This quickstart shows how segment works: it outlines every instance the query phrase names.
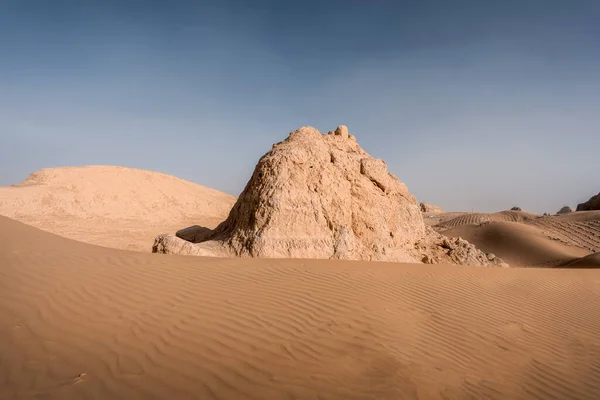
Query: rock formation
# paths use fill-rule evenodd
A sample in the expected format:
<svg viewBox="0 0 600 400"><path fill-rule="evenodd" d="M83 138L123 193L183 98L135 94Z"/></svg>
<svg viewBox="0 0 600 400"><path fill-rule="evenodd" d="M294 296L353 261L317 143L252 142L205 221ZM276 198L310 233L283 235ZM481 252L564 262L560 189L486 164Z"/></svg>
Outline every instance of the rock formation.
<svg viewBox="0 0 600 400"><path fill-rule="evenodd" d="M520 207L516 206L514 207L513 207L509 210L514 211L522 211L522 209Z"/></svg>
<svg viewBox="0 0 600 400"><path fill-rule="evenodd" d="M557 213L558 215L567 214L573 212L572 208L569 206L563 206Z"/></svg>
<svg viewBox="0 0 600 400"><path fill-rule="evenodd" d="M362 150L345 126L341 126L324 136L312 127L304 127L292 132L286 140L273 146L272 150L260 159L250 180L230 213L229 218L218 227L211 238L224 241L237 256L309 258L326 258L360 260L412 261L406 250L424 235L424 225L418 204L402 182L388 172L385 162L374 158Z"/></svg>
<svg viewBox="0 0 600 400"><path fill-rule="evenodd" d="M414 253L423 263L430 264L435 264L439 263L446 264L453 264L479 266L509 267L509 265L502 260L491 253L487 254L476 248L476 246L459 237L451 238L445 236L437 232L431 227L427 227L425 236L414 245Z"/></svg>
<svg viewBox="0 0 600 400"><path fill-rule="evenodd" d="M325 135L310 127L303 127L291 133L287 139L274 145L272 149L259 160L251 178L232 209L228 218L209 234L197 227L180 231L177 236L163 235L156 238L154 252L208 255L211 251L216 255L228 254L240 257L283 258L310 258L409 262L422 261L426 251L440 247L435 242L441 235L428 237L419 205L403 183L388 171L384 161L372 157L361 148L345 126L341 126ZM477 265L486 265L490 263L484 254L475 249L471 260Z"/></svg>
<svg viewBox="0 0 600 400"><path fill-rule="evenodd" d="M443 211L440 207L424 202L421 202L420 205L421 212L424 214L437 214L444 213L444 209Z"/></svg>
<svg viewBox="0 0 600 400"><path fill-rule="evenodd" d="M596 194L598 195L593 196L586 202L578 204L576 211L583 211L600 210L600 193Z"/></svg>

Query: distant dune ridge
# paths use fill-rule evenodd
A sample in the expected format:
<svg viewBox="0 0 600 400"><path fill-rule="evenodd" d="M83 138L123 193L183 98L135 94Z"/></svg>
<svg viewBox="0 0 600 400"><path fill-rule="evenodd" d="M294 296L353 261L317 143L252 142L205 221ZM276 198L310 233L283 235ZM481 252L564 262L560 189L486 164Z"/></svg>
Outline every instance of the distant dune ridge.
<svg viewBox="0 0 600 400"><path fill-rule="evenodd" d="M491 259L465 241L449 242L435 232L425 229L421 208L404 183L387 171L386 163L369 155L361 148L345 126L339 126L336 130L323 135L313 127L302 127L290 133L287 139L274 145L259 161L247 185L230 212L229 217L210 234L204 228L200 236L187 229L185 234L157 236L152 251L163 253L276 258L307 258L436 263L441 262L477 265L504 265L501 260Z"/></svg>
<svg viewBox="0 0 600 400"><path fill-rule="evenodd" d="M530 219L534 219L538 217L537 215L521 211L511 211L503 211L495 213L463 213L453 218L446 219L438 224L437 228L447 229L463 225L480 224L484 222L499 221L506 221L521 222Z"/></svg>
<svg viewBox="0 0 600 400"><path fill-rule="evenodd" d="M173 229L184 224L199 223L214 227L224 219L235 201L235 197L163 173L115 166L85 166L75 167L48 168L33 173L22 183L7 187L0 187L0 215L4 215L54 233L93 244L133 250L150 251L152 241L157 234L166 229Z"/></svg>
<svg viewBox="0 0 600 400"><path fill-rule="evenodd" d="M600 290L597 271L470 268L436 265L356 262L333 260L238 259L168 256L115 250L72 241L0 216L0 399L83 399L321 399L325 400L404 399L489 399L597 400L600 389L600 345L598 341Z"/></svg>

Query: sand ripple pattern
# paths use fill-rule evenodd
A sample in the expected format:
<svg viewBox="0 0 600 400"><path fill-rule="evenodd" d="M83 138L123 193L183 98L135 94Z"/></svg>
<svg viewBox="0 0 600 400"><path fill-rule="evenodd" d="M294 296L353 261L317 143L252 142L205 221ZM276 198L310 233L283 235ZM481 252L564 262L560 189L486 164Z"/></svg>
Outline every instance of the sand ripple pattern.
<svg viewBox="0 0 600 400"><path fill-rule="evenodd" d="M536 215L517 211L501 211L503 212L491 213L467 213L443 222L439 223L435 227L441 230L455 228L464 225L476 225L487 222L522 222L532 218L536 218Z"/></svg>
<svg viewBox="0 0 600 400"><path fill-rule="evenodd" d="M600 252L600 220L576 221L570 221L554 217L547 217L531 221L531 224L540 228L549 236L559 240L564 243L584 248L593 252Z"/></svg>
<svg viewBox="0 0 600 400"><path fill-rule="evenodd" d="M401 264L304 260L208 259L197 257L165 256L106 249L64 239L4 218L0 218L0 399L92 399L557 399L596 399L600 398L600 274L589 270L483 269Z"/></svg>

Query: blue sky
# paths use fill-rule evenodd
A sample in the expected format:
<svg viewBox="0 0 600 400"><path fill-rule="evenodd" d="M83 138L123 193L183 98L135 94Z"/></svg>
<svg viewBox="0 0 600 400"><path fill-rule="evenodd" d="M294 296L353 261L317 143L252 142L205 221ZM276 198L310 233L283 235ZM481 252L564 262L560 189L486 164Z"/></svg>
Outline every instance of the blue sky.
<svg viewBox="0 0 600 400"><path fill-rule="evenodd" d="M242 190L258 158L295 128L308 124L325 132L345 123L365 150L388 163L390 171L404 181L419 201L431 202L449 210L496 211L518 205L533 212L554 212L567 203L574 206L600 190L600 0L416 1L355 0L335 1L137 1L87 0L68 1L0 0L0 186L20 182L32 171L46 167L98 164L121 165L164 172L236 195Z"/></svg>

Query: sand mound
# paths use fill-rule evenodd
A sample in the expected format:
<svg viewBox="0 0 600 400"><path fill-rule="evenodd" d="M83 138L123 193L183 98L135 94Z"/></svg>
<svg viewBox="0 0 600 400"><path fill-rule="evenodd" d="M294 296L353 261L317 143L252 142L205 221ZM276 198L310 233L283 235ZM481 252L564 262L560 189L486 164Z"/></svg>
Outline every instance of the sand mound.
<svg viewBox="0 0 600 400"><path fill-rule="evenodd" d="M540 217L534 214L521 211L502 211L497 213L465 213L454 218L444 220L436 225L435 224L435 229L442 232L447 229L458 227L464 225L477 225L486 222L521 222L526 220L535 219Z"/></svg>
<svg viewBox="0 0 600 400"><path fill-rule="evenodd" d="M235 201L234 197L166 174L130 168L107 166L87 166L44 169L33 173L21 184L0 188L0 214L67 237L85 242L119 248L149 251L151 240L159 233L177 226L193 223L200 223L213 227L224 220Z"/></svg>
<svg viewBox="0 0 600 400"><path fill-rule="evenodd" d="M597 270L487 269L322 260L227 259L153 255L96 247L62 238L0 217L0 399L28 398L173 399L417 399L597 399L600 388L600 355L598 306L600 299Z"/></svg>
<svg viewBox="0 0 600 400"><path fill-rule="evenodd" d="M336 131L323 135L311 127L303 127L291 133L287 139L274 145L272 149L260 159L250 180L225 221L206 240L217 240L234 255L267 258L307 258L398 261L415 261L408 253L416 241L424 236L425 228L418 204L402 182L388 172L384 161L373 158L360 147L344 126L339 126Z"/></svg>
<svg viewBox="0 0 600 400"><path fill-rule="evenodd" d="M443 211L440 207L427 203L421 201L420 206L421 212L425 214L437 214L444 213L444 209Z"/></svg>
<svg viewBox="0 0 600 400"><path fill-rule="evenodd" d="M462 237L482 250L500 257L514 267L556 267L561 266L570 261L588 255L590 250L563 242L538 226L515 222L488 222L478 225L463 225L444 231L445 235L452 237Z"/></svg>
<svg viewBox="0 0 600 400"><path fill-rule="evenodd" d="M581 203L577 206L576 211L585 211L600 210L600 193L596 195L591 197L587 202Z"/></svg>

